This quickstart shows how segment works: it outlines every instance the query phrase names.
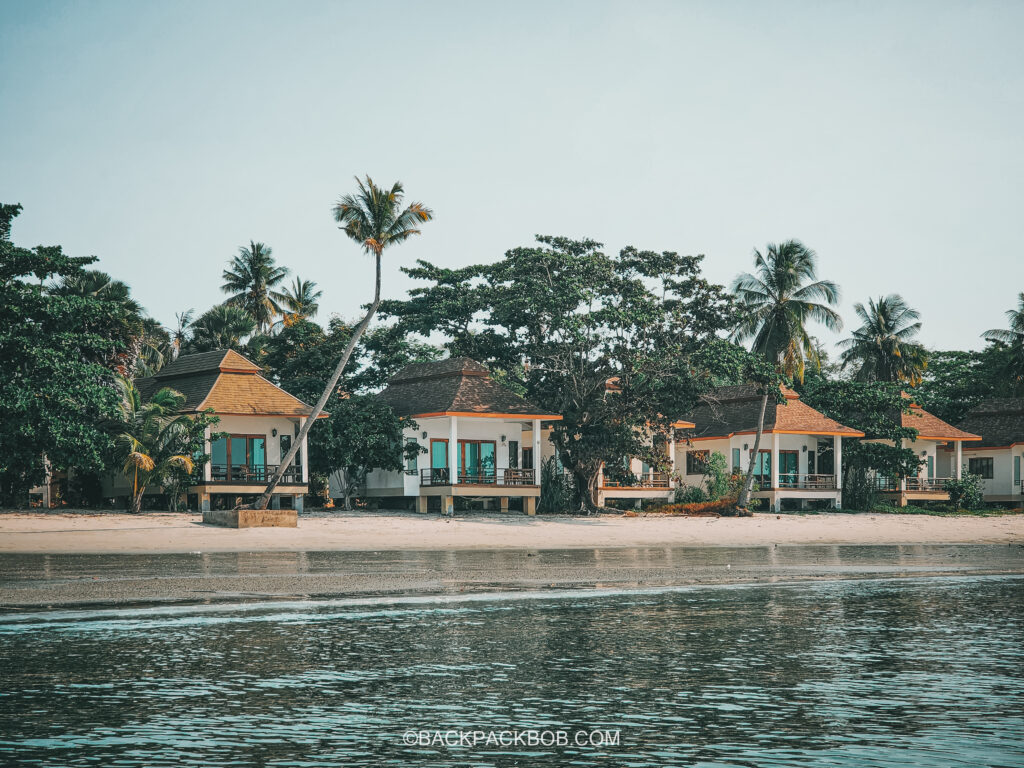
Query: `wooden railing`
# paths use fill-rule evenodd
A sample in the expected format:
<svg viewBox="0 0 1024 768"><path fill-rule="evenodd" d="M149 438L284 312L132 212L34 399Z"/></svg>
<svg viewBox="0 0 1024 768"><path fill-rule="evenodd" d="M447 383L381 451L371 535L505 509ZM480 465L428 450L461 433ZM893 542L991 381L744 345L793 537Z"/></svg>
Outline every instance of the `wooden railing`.
<svg viewBox="0 0 1024 768"><path fill-rule="evenodd" d="M505 486L521 486L536 485L535 470L529 469L506 468L493 471L486 471L474 473L459 472L457 484L476 485ZM448 468L420 469L420 487L443 486L451 485L451 475Z"/></svg>
<svg viewBox="0 0 1024 768"><path fill-rule="evenodd" d="M779 474L778 480L780 489L788 488L832 490L836 489L836 479L835 475L827 474L808 474L800 475L791 473Z"/></svg>
<svg viewBox="0 0 1024 768"><path fill-rule="evenodd" d="M642 489L646 488L661 489L665 489L669 488L671 483L669 473L664 473L652 472L637 476L632 482L607 479L603 480L603 486L610 488L631 488Z"/></svg>
<svg viewBox="0 0 1024 768"><path fill-rule="evenodd" d="M223 464L211 464L211 483L240 484L266 484L278 468L278 465L243 466L231 466ZM302 467L291 464L285 472L281 480L282 484L302 484Z"/></svg>
<svg viewBox="0 0 1024 768"><path fill-rule="evenodd" d="M944 492L944 484L949 478L937 478L907 477L904 486L905 490L919 492L925 491L932 492ZM900 492L900 479L877 476L874 478L876 490L884 492Z"/></svg>

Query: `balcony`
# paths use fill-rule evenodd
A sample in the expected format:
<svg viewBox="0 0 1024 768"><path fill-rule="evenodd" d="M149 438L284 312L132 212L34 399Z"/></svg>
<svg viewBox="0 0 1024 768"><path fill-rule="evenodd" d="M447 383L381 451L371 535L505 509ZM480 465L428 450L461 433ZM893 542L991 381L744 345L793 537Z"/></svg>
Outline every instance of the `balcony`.
<svg viewBox="0 0 1024 768"><path fill-rule="evenodd" d="M671 487L671 482L670 475L666 473L651 472L637 477L631 481L621 481L604 478L602 482L602 487L609 488L636 489L667 489Z"/></svg>
<svg viewBox="0 0 1024 768"><path fill-rule="evenodd" d="M907 477L905 483L905 492L945 492L944 483L951 478L935 478ZM884 492L901 492L900 479L877 476L874 478L876 490Z"/></svg>
<svg viewBox="0 0 1024 768"><path fill-rule="evenodd" d="M835 490L837 487L836 476L831 474L806 474L802 475L794 474L780 474L778 478L779 489Z"/></svg>
<svg viewBox="0 0 1024 768"><path fill-rule="evenodd" d="M509 468L473 473L458 473L458 485L477 485L507 487L531 486L536 484L535 474L533 469L520 469ZM451 476L448 468L420 469L420 487L426 487L447 486L451 485Z"/></svg>
<svg viewBox="0 0 1024 768"><path fill-rule="evenodd" d="M223 464L211 464L211 484L250 485L265 485L277 470L279 465L272 465L250 466L246 465L234 466ZM288 485L300 485L304 483L302 479L302 467L291 464L285 472L281 480L281 484Z"/></svg>

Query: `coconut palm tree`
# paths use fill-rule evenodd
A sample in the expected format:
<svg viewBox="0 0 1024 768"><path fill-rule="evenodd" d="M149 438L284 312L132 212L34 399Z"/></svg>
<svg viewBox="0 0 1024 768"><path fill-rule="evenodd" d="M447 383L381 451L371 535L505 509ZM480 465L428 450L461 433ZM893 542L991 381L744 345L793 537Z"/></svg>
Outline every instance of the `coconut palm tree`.
<svg viewBox="0 0 1024 768"><path fill-rule="evenodd" d="M143 495L151 482L159 482L172 471L193 472L193 458L181 450L187 445L185 432L189 415L178 413L185 401L185 396L170 388L162 388L145 404L139 392L131 382L124 378L118 379L121 397L119 431L114 438L115 450L123 472L132 481L132 490L130 512L140 512Z"/></svg>
<svg viewBox="0 0 1024 768"><path fill-rule="evenodd" d="M86 270L77 274L64 276L50 288L50 293L54 295L71 296L89 296L116 303L128 314L137 315L142 314L142 307L131 295L130 287L122 281L114 279L107 273L99 270Z"/></svg>
<svg viewBox="0 0 1024 768"><path fill-rule="evenodd" d="M222 291L231 294L225 303L243 308L251 315L260 331L265 331L273 324L274 318L282 313L281 303L286 296L274 288L287 276L288 270L275 264L270 246L252 241L249 247L239 247L239 253L223 273Z"/></svg>
<svg viewBox="0 0 1024 768"><path fill-rule="evenodd" d="M249 337L256 329L256 323L248 312L237 306L226 304L214 306L197 319L191 326L192 335L189 344L189 350L197 352L231 348L238 349L245 338Z"/></svg>
<svg viewBox="0 0 1024 768"><path fill-rule="evenodd" d="M284 291L282 302L287 311L286 318L293 322L299 319L308 319L314 317L317 313L319 308L318 301L323 292L316 289L317 283L310 281L305 281L296 276L291 286Z"/></svg>
<svg viewBox="0 0 1024 768"><path fill-rule="evenodd" d="M734 332L734 339L739 342L752 339L751 351L767 359L785 376L802 380L806 363L820 367L818 348L807 327L810 321L820 322L832 331L842 328L841 318L832 307L839 302L839 288L834 282L816 279L816 253L795 239L778 244L769 244L764 253L754 250L755 273L743 273L734 280L732 289L743 312L742 319ZM756 460L762 435L769 392L766 386L763 392L757 431L745 481L737 503L738 508L745 509L749 501Z"/></svg>
<svg viewBox="0 0 1024 768"><path fill-rule="evenodd" d="M845 350L839 358L843 368L860 363L854 378L861 381L905 382L913 387L921 382L928 358L927 353L923 346L914 340L920 329L919 313L907 305L904 299L896 293L869 300L867 306L857 302L854 308L863 325L853 331L853 336L838 343Z"/></svg>
<svg viewBox="0 0 1024 768"><path fill-rule="evenodd" d="M433 218L433 211L420 203L414 202L403 208L404 188L398 181L390 189L376 186L368 175L364 182L357 177L358 193L343 196L334 207L334 217L342 231L362 248L365 253L373 257L375 262L375 287L374 298L365 315L355 329L335 369L310 415L304 422L290 449L282 459L267 487L254 506L259 509L266 509L274 491L328 400L335 390L354 348L372 319L380 303L382 254L387 249L421 233L419 226Z"/></svg>
<svg viewBox="0 0 1024 768"><path fill-rule="evenodd" d="M1018 308L1005 311L1008 322L1008 329L991 329L983 333L982 337L991 342L1004 345L1009 348L1011 356L1006 373L1011 378L1013 391L1018 390L1024 383L1024 291L1018 295Z"/></svg>
<svg viewBox="0 0 1024 768"><path fill-rule="evenodd" d="M175 314L175 328L170 332L171 336L171 359L176 360L182 349L186 347L192 335L192 328L195 313L194 309L190 308L186 310Z"/></svg>

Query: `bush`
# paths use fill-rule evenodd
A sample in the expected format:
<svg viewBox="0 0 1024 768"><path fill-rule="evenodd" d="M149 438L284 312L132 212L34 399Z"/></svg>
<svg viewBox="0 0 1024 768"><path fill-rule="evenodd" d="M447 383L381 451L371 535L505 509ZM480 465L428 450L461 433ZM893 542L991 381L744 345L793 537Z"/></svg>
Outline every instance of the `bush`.
<svg viewBox="0 0 1024 768"><path fill-rule="evenodd" d="M708 501L708 496L700 486L682 485L676 488L674 495L674 501L676 505L698 503Z"/></svg>
<svg viewBox="0 0 1024 768"><path fill-rule="evenodd" d="M572 477L561 471L554 457L541 461L541 493L538 503L538 513L545 514L565 514L579 506L577 499L575 483Z"/></svg>
<svg viewBox="0 0 1024 768"><path fill-rule="evenodd" d="M959 512L960 508L975 509L981 507L984 503L981 477L975 474L965 473L960 480L952 479L945 481L943 488L949 495L954 511Z"/></svg>

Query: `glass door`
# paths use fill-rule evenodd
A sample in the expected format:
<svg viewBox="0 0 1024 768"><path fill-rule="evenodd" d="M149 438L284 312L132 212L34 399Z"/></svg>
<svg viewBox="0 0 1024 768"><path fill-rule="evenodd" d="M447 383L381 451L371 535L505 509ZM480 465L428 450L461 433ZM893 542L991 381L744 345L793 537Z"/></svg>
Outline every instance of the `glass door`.
<svg viewBox="0 0 1024 768"><path fill-rule="evenodd" d="M430 456L431 454L431 479L432 483L444 483L448 482L448 440L442 439L433 439L431 442Z"/></svg>
<svg viewBox="0 0 1024 768"><path fill-rule="evenodd" d="M248 461L249 479L261 482L266 481L266 437L252 437L248 439Z"/></svg>
<svg viewBox="0 0 1024 768"><path fill-rule="evenodd" d="M230 465L229 476L228 480L239 482L243 482L247 479L248 471L247 438L243 436L231 436L229 439L229 459Z"/></svg>
<svg viewBox="0 0 1024 768"><path fill-rule="evenodd" d="M781 486L796 486L798 481L798 475L799 471L798 467L799 455L799 451L780 451L779 454L780 465L779 470L779 481Z"/></svg>

